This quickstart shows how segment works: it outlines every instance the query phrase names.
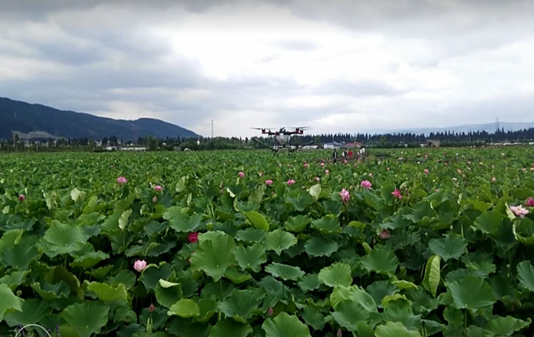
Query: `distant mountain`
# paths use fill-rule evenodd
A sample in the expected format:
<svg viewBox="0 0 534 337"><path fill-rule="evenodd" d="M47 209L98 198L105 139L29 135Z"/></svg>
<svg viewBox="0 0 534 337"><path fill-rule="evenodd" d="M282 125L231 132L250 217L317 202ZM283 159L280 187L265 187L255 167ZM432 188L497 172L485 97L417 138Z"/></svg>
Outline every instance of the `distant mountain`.
<svg viewBox="0 0 534 337"><path fill-rule="evenodd" d="M126 140L131 140L135 137L142 137L149 135L159 138L174 137L199 137L196 133L185 128L156 119L146 118L141 118L133 121L129 120L117 120L78 112L58 110L50 107L38 104L31 104L0 97L0 139L10 139L14 132L37 135L41 134L67 138L86 138L94 140L101 140L105 137L115 136L119 139Z"/></svg>
<svg viewBox="0 0 534 337"><path fill-rule="evenodd" d="M466 125L446 127L438 127L406 129L396 130L383 131L378 133L404 133L408 132L418 134L423 134L427 135L431 133L449 131L461 133L463 132L467 133L470 131L485 131L489 133L494 133L497 127L496 123L488 123L486 124L480 124ZM516 131L530 128L534 128L534 122L517 123L499 122L499 129L506 131Z"/></svg>

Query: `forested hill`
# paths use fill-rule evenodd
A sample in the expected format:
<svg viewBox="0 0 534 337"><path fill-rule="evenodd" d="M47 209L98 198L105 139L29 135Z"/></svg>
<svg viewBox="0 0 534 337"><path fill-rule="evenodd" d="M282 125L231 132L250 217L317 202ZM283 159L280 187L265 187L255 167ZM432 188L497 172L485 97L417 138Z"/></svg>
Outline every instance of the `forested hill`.
<svg viewBox="0 0 534 337"><path fill-rule="evenodd" d="M198 135L192 131L170 123L155 119L147 118L141 118L133 121L127 120L118 120L95 116L91 114L60 110L38 104L31 104L0 97L0 139L12 139L12 131L26 133L40 131L59 137L75 139L86 138L94 140L101 140L105 137L113 136L123 140L130 140L134 137L142 137L149 135L162 139L169 137L197 137Z"/></svg>

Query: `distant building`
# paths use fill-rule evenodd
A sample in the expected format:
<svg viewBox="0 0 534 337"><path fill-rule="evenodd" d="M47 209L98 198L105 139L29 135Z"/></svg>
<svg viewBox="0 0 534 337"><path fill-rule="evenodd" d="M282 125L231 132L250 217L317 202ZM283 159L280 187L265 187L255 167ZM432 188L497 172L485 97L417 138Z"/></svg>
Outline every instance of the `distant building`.
<svg viewBox="0 0 534 337"><path fill-rule="evenodd" d="M306 146L302 146L301 149L304 150L315 150L319 148L319 146L317 145L304 145Z"/></svg>
<svg viewBox="0 0 534 337"><path fill-rule="evenodd" d="M118 149L121 151L146 151L147 149L147 147L133 146L129 146L125 147L119 147Z"/></svg>
<svg viewBox="0 0 534 337"><path fill-rule="evenodd" d="M323 146L324 149L338 149L344 144L339 143L334 141L335 142L325 143Z"/></svg>
<svg viewBox="0 0 534 337"><path fill-rule="evenodd" d="M432 147L439 148L440 146L440 140L429 140L431 139L427 140L427 145L428 147Z"/></svg>

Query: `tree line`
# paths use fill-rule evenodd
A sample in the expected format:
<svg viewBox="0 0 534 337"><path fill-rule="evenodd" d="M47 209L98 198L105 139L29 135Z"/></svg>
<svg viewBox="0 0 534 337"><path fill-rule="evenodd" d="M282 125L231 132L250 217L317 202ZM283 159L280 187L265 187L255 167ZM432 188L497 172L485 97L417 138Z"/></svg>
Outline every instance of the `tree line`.
<svg viewBox="0 0 534 337"><path fill-rule="evenodd" d="M54 140L46 139L39 139L23 140L14 135L13 139L0 141L0 151L55 151L64 150L99 151L108 146L112 147L121 145L142 146L150 150L182 150L186 149L195 150L248 149L257 149L273 146L273 139L266 137L230 137L198 138L170 137L159 139L148 135L144 137L138 137L135 141L129 140L123 141L114 136L105 137L99 142L87 138L71 139L62 138ZM448 131L432 133L427 135L407 132L403 133L380 134L360 133L351 134L347 133L308 135L296 136L291 143L299 145L314 144L319 145L332 142L345 143L359 142L367 146L386 148L399 147L418 147L430 140L439 140L442 147L455 146L461 146L484 145L490 143L515 142L526 142L534 140L534 127L516 131L506 131L502 129L492 133L485 131L457 132Z"/></svg>

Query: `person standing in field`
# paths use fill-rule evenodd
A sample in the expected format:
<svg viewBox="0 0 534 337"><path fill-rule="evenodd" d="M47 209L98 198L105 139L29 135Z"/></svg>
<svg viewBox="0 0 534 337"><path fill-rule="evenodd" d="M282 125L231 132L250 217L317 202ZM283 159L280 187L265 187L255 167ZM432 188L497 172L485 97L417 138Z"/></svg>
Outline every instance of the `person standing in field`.
<svg viewBox="0 0 534 337"><path fill-rule="evenodd" d="M348 155L349 159L351 159L353 154L352 150L349 150Z"/></svg>
<svg viewBox="0 0 534 337"><path fill-rule="evenodd" d="M337 148L336 150L334 147L333 156L333 162L336 163L338 156Z"/></svg>

